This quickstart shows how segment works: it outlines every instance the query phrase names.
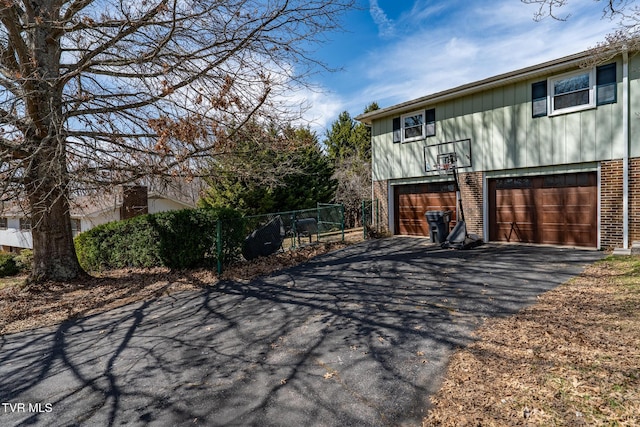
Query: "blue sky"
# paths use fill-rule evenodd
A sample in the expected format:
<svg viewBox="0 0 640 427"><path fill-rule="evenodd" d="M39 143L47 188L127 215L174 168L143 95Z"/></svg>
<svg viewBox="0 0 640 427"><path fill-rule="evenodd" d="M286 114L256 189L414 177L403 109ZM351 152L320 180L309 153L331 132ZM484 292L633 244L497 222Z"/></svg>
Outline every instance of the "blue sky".
<svg viewBox="0 0 640 427"><path fill-rule="evenodd" d="M571 16L565 21L558 21L548 18L539 22L533 21L536 6L523 4L520 0L359 0L363 10L351 11L344 19L347 32L327 34L330 40L319 47L315 55L331 67L343 69L332 73L324 72L314 76L313 82L319 90L305 94L311 107L306 116L322 141L327 129L343 110L356 117L372 100L384 107L499 74L579 52L594 46L616 27L616 23L602 17L602 4L593 0L570 0L561 13Z"/></svg>

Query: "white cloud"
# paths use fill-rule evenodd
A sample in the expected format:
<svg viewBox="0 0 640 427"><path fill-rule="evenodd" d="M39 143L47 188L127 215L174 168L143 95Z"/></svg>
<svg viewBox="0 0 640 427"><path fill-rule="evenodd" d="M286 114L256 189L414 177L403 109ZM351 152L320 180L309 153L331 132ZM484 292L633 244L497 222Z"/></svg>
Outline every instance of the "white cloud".
<svg viewBox="0 0 640 427"><path fill-rule="evenodd" d="M308 103L311 107L303 114L303 118L294 125L307 126L317 134L318 138L322 141L325 136L325 130L330 127L332 122L336 120L341 112L349 109L345 105L345 100L329 90L322 87L316 87L312 88L305 88L295 95L301 105Z"/></svg>
<svg viewBox="0 0 640 427"><path fill-rule="evenodd" d="M579 16L574 13L574 17L567 22L553 21L534 22L530 9L513 7L513 0L494 4L490 11L470 9L464 20L459 16L452 17L452 22L440 24L439 28L424 28L388 46L370 53L361 59L362 67L356 74L367 77L361 95L366 99L388 100L393 103L405 101L509 71L582 51L596 44L610 29L612 23L601 19L597 13L589 17Z"/></svg>
<svg viewBox="0 0 640 427"><path fill-rule="evenodd" d="M579 4L566 11L573 16L565 22L549 19L535 23L532 8L515 0L496 1L488 8L485 0L468 0L460 5L454 10L424 11L429 2L419 2L425 15L434 14L439 18L428 24L411 26L412 31L397 35L393 39L367 46L347 67L354 83L343 89L340 95L314 96L312 110L316 116L327 118L316 122L330 124L341 111L347 110L353 115L360 114L365 106L374 100L384 107L434 93L461 85L582 51L603 40L616 24L601 18L601 4L586 0L576 0ZM407 27L410 13L404 13L396 23L398 29ZM377 0L370 0L372 8L377 7Z"/></svg>
<svg viewBox="0 0 640 427"><path fill-rule="evenodd" d="M383 9L379 5L377 0L370 0L369 2L370 6L369 10L375 24L377 25L380 36L386 38L392 37L395 33L395 29L393 21L389 19Z"/></svg>

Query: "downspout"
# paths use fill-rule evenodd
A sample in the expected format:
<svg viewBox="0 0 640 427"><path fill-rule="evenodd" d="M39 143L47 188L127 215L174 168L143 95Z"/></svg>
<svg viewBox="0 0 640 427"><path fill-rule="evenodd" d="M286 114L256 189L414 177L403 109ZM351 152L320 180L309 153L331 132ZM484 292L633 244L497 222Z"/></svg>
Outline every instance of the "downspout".
<svg viewBox="0 0 640 427"><path fill-rule="evenodd" d="M623 74L622 78L623 90L622 96L623 106L623 141L624 145L623 158L623 249L629 249L629 174L630 136L629 127L630 115L629 100L629 59L628 50L625 44L622 51L623 63Z"/></svg>

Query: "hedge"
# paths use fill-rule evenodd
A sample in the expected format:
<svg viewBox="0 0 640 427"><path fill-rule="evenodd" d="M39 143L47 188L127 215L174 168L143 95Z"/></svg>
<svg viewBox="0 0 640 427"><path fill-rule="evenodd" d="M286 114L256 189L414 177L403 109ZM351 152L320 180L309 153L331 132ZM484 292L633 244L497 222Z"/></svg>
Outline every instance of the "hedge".
<svg viewBox="0 0 640 427"><path fill-rule="evenodd" d="M14 254L6 253L0 253L0 277L14 276L20 272L20 268L18 267L16 263Z"/></svg>
<svg viewBox="0 0 640 427"><path fill-rule="evenodd" d="M91 271L132 267L140 267L145 268L163 266L176 269L204 267L212 267L217 263L216 238L217 221L221 220L222 242L222 251L221 262L227 264L239 256L244 234L243 220L238 212L232 209L222 208L218 209L189 209L144 215L123 221L117 221L98 226L80 234L75 240L76 251L81 265L85 270Z"/></svg>

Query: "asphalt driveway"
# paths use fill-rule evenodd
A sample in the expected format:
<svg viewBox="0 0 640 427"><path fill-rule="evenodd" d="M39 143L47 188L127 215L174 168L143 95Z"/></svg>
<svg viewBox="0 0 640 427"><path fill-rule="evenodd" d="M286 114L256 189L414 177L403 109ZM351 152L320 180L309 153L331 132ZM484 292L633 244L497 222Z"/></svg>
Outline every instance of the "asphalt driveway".
<svg viewBox="0 0 640 427"><path fill-rule="evenodd" d="M175 294L44 329L0 337L0 425L95 426L137 425L316 426L419 425L429 405L429 395L439 388L451 351L470 342L473 330L487 317L507 315L535 302L535 297L580 273L585 265L602 257L602 253L590 250L488 244L470 251L442 250L423 239L394 238L366 242L317 258L311 262L249 283L226 282L203 291Z"/></svg>

